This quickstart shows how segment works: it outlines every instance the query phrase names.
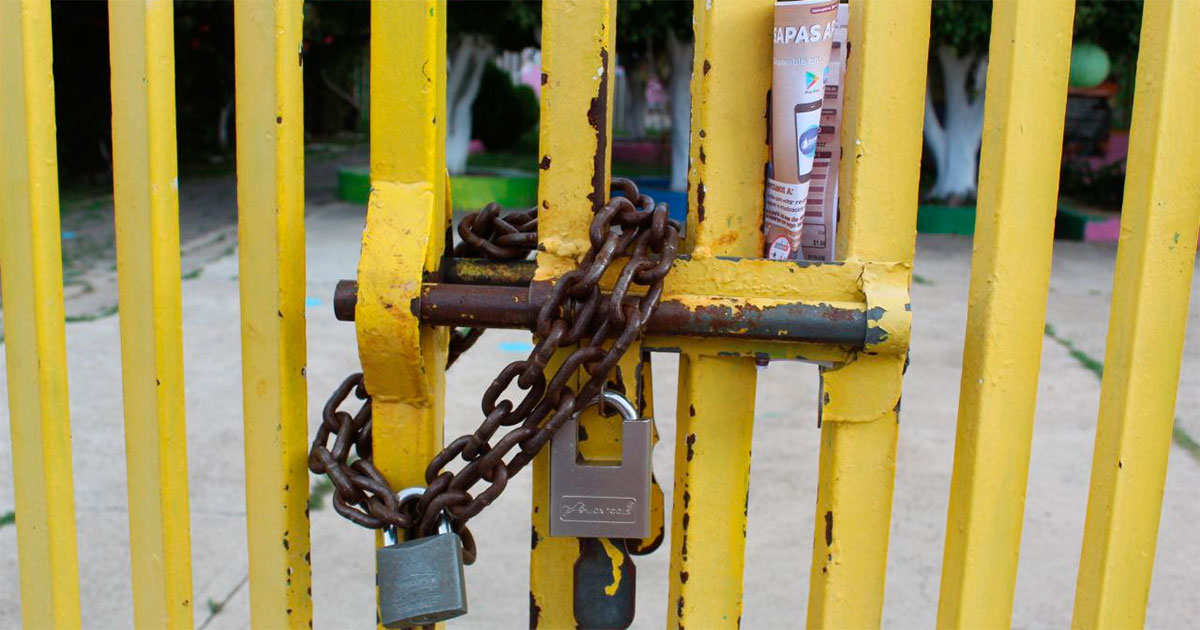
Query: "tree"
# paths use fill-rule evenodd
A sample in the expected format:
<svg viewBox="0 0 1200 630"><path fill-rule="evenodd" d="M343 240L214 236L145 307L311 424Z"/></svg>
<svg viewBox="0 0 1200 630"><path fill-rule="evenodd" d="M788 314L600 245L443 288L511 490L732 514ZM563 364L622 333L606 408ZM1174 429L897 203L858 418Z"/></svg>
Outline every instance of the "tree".
<svg viewBox="0 0 1200 630"><path fill-rule="evenodd" d="M978 153L982 134L991 13L991 2L975 0L936 0L932 6L931 43L931 72L926 95L924 135L936 168L936 181L925 197L956 203L973 199L977 190ZM1075 35L1077 40L1097 42L1118 61L1114 66L1131 68L1138 41L1142 0L1078 0L1075 13ZM1123 82L1132 85L1132 69ZM940 85L933 79L940 74Z"/></svg>
<svg viewBox="0 0 1200 630"><path fill-rule="evenodd" d="M670 187L674 190L686 190L687 180L690 134L690 84L693 56L692 3L669 0L625 0L618 5L617 48L627 69L634 68L630 82L632 108L644 108L644 90L650 74L665 73L670 104L671 138L671 170Z"/></svg>
<svg viewBox="0 0 1200 630"><path fill-rule="evenodd" d="M931 29L931 55L940 71L942 104L940 117L935 101L935 92L938 88L932 71L926 88L924 138L933 158L937 175L935 183L925 196L954 203L973 198L976 194L977 156L981 140L984 108L984 90L986 81L988 37L990 29L991 3L974 0L940 0L933 3Z"/></svg>
<svg viewBox="0 0 1200 630"><path fill-rule="evenodd" d="M466 171L468 151L472 133L472 111L482 80L484 69L497 47L510 50L518 50L537 43L539 38L540 2L489 0L455 0L448 3L447 20L448 37L447 46L448 78L447 83L447 141L446 152L447 168L451 174L460 174Z"/></svg>

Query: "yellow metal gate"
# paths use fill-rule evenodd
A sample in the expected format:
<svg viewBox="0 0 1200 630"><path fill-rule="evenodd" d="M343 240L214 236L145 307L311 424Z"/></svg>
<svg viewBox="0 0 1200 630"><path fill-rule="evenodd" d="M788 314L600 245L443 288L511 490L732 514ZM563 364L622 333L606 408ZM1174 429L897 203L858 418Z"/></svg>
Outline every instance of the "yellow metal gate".
<svg viewBox="0 0 1200 630"><path fill-rule="evenodd" d="M930 0L853 0L837 263L794 264L759 260L772 0L696 0L687 240L662 297L687 309L748 310L790 304L836 306L866 321L861 339L844 344L649 335L639 348L681 353L676 475L669 533L671 559L668 624L673 627L732 626L739 620L756 359L822 361L820 468L807 626L878 627L882 609L902 382L911 328L909 305L925 83ZM996 627L1010 624L1048 284L1073 12L1071 0L997 0L994 4L975 249L938 623L946 627ZM1200 225L1200 2L1145 1L1128 172L1095 450L1073 624L1080 627L1138 627L1144 619L1165 477L1190 280ZM247 513L253 626L304 627L311 623L305 368L301 1L237 0L235 8L240 268L245 429ZM110 2L116 216L135 621L139 628L193 625L181 344L172 13L170 1ZM0 239L23 618L29 628L80 626L70 430L68 421L49 2L45 0L0 1L0 178ZM374 399L376 462L395 488L422 484L425 463L441 446L446 329L422 324L407 307L441 262L450 215L445 163L445 4L436 0L373 3L371 53L371 195L359 269L356 320L361 362ZM586 251L593 196L608 192L616 0L544 2L537 282L553 282ZM545 454L535 461L530 590L533 627L575 627L572 571L579 545L547 534ZM587 419L592 455L613 455L616 436L610 423ZM637 347L623 366L638 370Z"/></svg>

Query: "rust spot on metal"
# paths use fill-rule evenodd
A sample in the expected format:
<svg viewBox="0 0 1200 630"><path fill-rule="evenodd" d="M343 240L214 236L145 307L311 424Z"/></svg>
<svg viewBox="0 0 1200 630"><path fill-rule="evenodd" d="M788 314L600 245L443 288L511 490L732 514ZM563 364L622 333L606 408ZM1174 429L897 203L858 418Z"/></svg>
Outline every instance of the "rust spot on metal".
<svg viewBox="0 0 1200 630"><path fill-rule="evenodd" d="M645 417L645 411L647 400L652 395L652 391L648 394L645 390L644 370L648 365L650 353L643 351L641 354L641 359L635 369L635 379L636 401L639 417Z"/></svg>
<svg viewBox="0 0 1200 630"><path fill-rule="evenodd" d="M704 129L699 129L698 134L700 138L704 138L706 137L706 133Z"/></svg>
<svg viewBox="0 0 1200 630"><path fill-rule="evenodd" d="M529 626L530 630L535 630L539 627L541 609L537 602L536 598L531 591L529 594Z"/></svg>
<svg viewBox="0 0 1200 630"><path fill-rule="evenodd" d="M825 524L825 539L827 546L831 546L833 537L833 515L832 511L826 511L824 516Z"/></svg>
<svg viewBox="0 0 1200 630"><path fill-rule="evenodd" d="M548 74L544 72L542 72L540 76L540 82L543 86L547 84L548 82Z"/></svg>
<svg viewBox="0 0 1200 630"><path fill-rule="evenodd" d="M690 491L685 490L683 494L683 501L685 510L687 509L690 503Z"/></svg>
<svg viewBox="0 0 1200 630"><path fill-rule="evenodd" d="M609 387L616 390L622 394L627 394L627 391L623 376L623 372L621 366L618 365L614 367L613 377L615 378L609 381Z"/></svg>
<svg viewBox="0 0 1200 630"><path fill-rule="evenodd" d="M1120 460L1118 460L1118 467L1119 469L1123 468L1123 462Z"/></svg>
<svg viewBox="0 0 1200 630"><path fill-rule="evenodd" d="M709 60L705 59L703 63L703 74L706 75L708 74L711 68L711 64L710 64Z"/></svg>
<svg viewBox="0 0 1200 630"><path fill-rule="evenodd" d="M685 512L682 517L681 522L683 530L687 530L689 526L690 522L690 513Z"/></svg>
<svg viewBox="0 0 1200 630"><path fill-rule="evenodd" d="M537 531L536 526L531 526L531 550L536 549L539 543L541 538Z"/></svg>
<svg viewBox="0 0 1200 630"><path fill-rule="evenodd" d="M690 404L689 405L689 416L694 417L696 413L695 410L694 405Z"/></svg>
<svg viewBox="0 0 1200 630"><path fill-rule="evenodd" d="M680 579L681 583L685 583L687 582L689 577L689 573L686 571L681 571L680 574Z"/></svg>
<svg viewBox="0 0 1200 630"><path fill-rule="evenodd" d="M548 170L551 165L551 160L549 156L543 156L539 164L539 168L542 170Z"/></svg>
<svg viewBox="0 0 1200 630"><path fill-rule="evenodd" d="M705 187L702 181L698 183L697 190L697 214L698 222L704 222L705 218L705 208L704 204L705 200ZM703 137L703 131L701 131L701 137Z"/></svg>
<svg viewBox="0 0 1200 630"><path fill-rule="evenodd" d="M696 439L696 434L688 434L686 441L687 452L686 456L686 460L690 462L694 456L694 446Z"/></svg>
<svg viewBox="0 0 1200 630"><path fill-rule="evenodd" d="M677 615L681 621L683 617L684 605L684 596L680 595L677 601ZM682 628L682 625L679 626Z"/></svg>
<svg viewBox="0 0 1200 630"><path fill-rule="evenodd" d="M769 147L771 143L771 106L772 94L769 88L766 95L766 101L764 111L765 130L766 134L763 142ZM764 179L766 174L767 165L764 163Z"/></svg>
<svg viewBox="0 0 1200 630"><path fill-rule="evenodd" d="M607 120L609 68L609 54L607 48L601 47L600 52L600 79L596 96L592 98L587 114L589 125L595 130L596 140L592 177L592 192L587 196L592 200L593 210L599 210L606 196L604 188L605 176L607 172L607 146L608 124Z"/></svg>
<svg viewBox="0 0 1200 630"><path fill-rule="evenodd" d="M703 148L703 146L699 146L699 157L700 161L702 164L706 163L706 154Z"/></svg>

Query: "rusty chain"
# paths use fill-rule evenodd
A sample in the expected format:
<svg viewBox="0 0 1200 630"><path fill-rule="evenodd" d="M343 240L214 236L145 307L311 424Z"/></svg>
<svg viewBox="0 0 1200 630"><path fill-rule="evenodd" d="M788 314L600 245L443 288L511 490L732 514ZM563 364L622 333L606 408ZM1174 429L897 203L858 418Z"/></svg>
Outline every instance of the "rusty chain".
<svg viewBox="0 0 1200 630"><path fill-rule="evenodd" d="M563 423L600 392L613 368L641 333L663 294L663 281L676 257L680 226L668 218L666 204L657 204L627 179L613 179L612 188L624 196L612 198L596 211L589 230L590 249L575 269L559 277L540 306L534 330L536 344L526 359L512 362L494 379L481 398L484 420L478 429L449 443L429 463L425 472L426 490L419 499L399 505L394 492L372 461L371 402L360 373L352 374L335 391L323 409L323 420L310 450L309 470L328 476L334 487L333 504L337 513L366 528L398 527L424 537L433 533L444 510L462 540L467 564L475 559L475 543L465 524L502 494L509 479L532 461ZM537 246L537 210L501 215L497 204L463 218L458 228L462 241L454 250L456 256L478 255L503 261L524 257ZM599 282L615 259L627 255L610 295L601 293ZM557 351L574 347L548 380L544 369ZM513 382L526 393L518 403L500 397ZM339 409L352 393L363 402L355 415ZM567 383L581 367L589 377L577 391ZM643 294L627 302L632 286L646 287ZM515 427L494 443L490 442L500 427ZM445 468L459 457L465 464L455 473ZM487 487L473 495L472 488L483 479ZM327 446L330 436L336 436L332 448Z"/></svg>
<svg viewBox="0 0 1200 630"><path fill-rule="evenodd" d="M537 208L500 215L501 207L496 203L489 203L482 210L467 215L459 222L458 231L461 240L452 251L457 258L477 257L500 261L526 259L537 247ZM480 328L456 328L451 329L447 362L447 369L464 353L474 345L486 329Z"/></svg>

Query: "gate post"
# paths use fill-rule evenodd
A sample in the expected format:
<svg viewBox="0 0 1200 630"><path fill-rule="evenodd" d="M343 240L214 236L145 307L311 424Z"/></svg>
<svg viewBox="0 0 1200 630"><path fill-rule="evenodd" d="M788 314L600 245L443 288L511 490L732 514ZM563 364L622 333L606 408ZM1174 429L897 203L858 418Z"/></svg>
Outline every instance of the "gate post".
<svg viewBox="0 0 1200 630"><path fill-rule="evenodd" d="M1190 288L1200 222L1200 108L1197 104L1200 82L1195 63L1200 57L1200 2L1145 2L1139 54L1127 177L1122 212L1122 232L1118 249L1097 431L1072 625L1083 628L1137 627L1143 625L1149 593L1171 440Z"/></svg>
<svg viewBox="0 0 1200 630"><path fill-rule="evenodd" d="M916 215L924 97L930 14L930 1L884 3L855 0L851 3L849 32L854 45L847 69L847 119L842 135L842 173L839 184L842 212L839 221L837 250L849 261L886 261L896 264L892 272L910 276L916 236ZM845 367L823 370L820 472L807 621L808 627L879 627L881 618L890 521L901 383L905 354L871 354L869 346ZM885 310L910 317L905 304ZM870 303L870 283L863 284Z"/></svg>
<svg viewBox="0 0 1200 630"><path fill-rule="evenodd" d="M51 13L49 0L0 1L0 268L4 310L7 392L10 421L15 512L21 516L16 523L22 622L26 628L77 628L81 625L66 356L51 33Z"/></svg>
<svg viewBox="0 0 1200 630"><path fill-rule="evenodd" d="M372 186L358 272L358 295L355 311L356 331L365 384L372 398L372 433L375 464L393 488L425 485L425 466L442 445L447 328L420 324L410 305L419 295L424 272L436 272L443 251L449 215L445 168L445 0L371 3L371 78L370 173ZM377 532L376 545L382 544L382 532Z"/></svg>
<svg viewBox="0 0 1200 630"><path fill-rule="evenodd" d="M1051 265L1073 19L1073 0L1004 1L993 5L977 211L953 469L950 491L937 624L944 628L1003 627L1010 625L1018 562Z"/></svg>

